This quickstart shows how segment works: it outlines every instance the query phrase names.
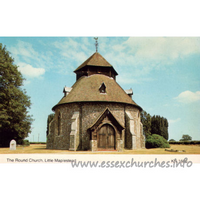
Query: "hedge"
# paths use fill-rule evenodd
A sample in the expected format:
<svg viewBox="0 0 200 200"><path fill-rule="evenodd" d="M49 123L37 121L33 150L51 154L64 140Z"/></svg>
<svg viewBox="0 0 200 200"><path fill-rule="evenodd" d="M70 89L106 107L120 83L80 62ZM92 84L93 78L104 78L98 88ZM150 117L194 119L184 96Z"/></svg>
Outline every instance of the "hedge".
<svg viewBox="0 0 200 200"><path fill-rule="evenodd" d="M22 145L25 146L29 146L30 144L29 140L23 140L23 141Z"/></svg>
<svg viewBox="0 0 200 200"><path fill-rule="evenodd" d="M25 146L29 146L30 144L29 140L25 140L21 139L22 140L18 140L17 144L20 145Z"/></svg>
<svg viewBox="0 0 200 200"><path fill-rule="evenodd" d="M200 140L196 141L198 140L194 141L169 141L169 144L183 144L187 145L196 144L200 144Z"/></svg>
<svg viewBox="0 0 200 200"><path fill-rule="evenodd" d="M30 144L46 144L46 142L30 142Z"/></svg>

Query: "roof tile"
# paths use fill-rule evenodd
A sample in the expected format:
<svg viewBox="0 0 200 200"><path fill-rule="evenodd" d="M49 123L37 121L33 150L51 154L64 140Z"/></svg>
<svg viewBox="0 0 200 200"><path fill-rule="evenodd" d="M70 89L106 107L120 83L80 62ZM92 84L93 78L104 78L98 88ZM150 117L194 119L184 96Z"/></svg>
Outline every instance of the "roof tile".
<svg viewBox="0 0 200 200"><path fill-rule="evenodd" d="M106 59L97 52L96 52L83 63L73 72L75 72L86 66L93 66L108 67L112 67L113 69L113 66L107 61L106 60Z"/></svg>
<svg viewBox="0 0 200 200"><path fill-rule="evenodd" d="M104 75L96 74L94 75L81 77L72 87L72 89L69 94L65 97L64 96L56 106L61 104L77 102L113 102L131 104L137 106L141 109L132 99L118 84L113 78ZM106 86L106 92L105 94L101 94L99 90L99 88L103 82ZM54 106L53 110L56 107Z"/></svg>

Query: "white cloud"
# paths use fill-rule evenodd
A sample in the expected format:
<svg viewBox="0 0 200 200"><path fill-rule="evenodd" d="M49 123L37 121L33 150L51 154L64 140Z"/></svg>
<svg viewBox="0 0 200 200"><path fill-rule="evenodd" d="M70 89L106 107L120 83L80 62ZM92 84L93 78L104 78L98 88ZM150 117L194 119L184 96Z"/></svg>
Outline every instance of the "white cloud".
<svg viewBox="0 0 200 200"><path fill-rule="evenodd" d="M23 83L24 86L28 85L32 82L29 80L24 80Z"/></svg>
<svg viewBox="0 0 200 200"><path fill-rule="evenodd" d="M118 77L117 78L117 82L121 84L131 84L135 83L135 84L140 82L136 79L132 77L133 78L129 77L125 76L126 75L122 75Z"/></svg>
<svg viewBox="0 0 200 200"><path fill-rule="evenodd" d="M178 118L173 120L168 120L169 123L172 124L179 122L181 119L182 118Z"/></svg>
<svg viewBox="0 0 200 200"><path fill-rule="evenodd" d="M76 38L72 39L73 38L67 38L67 41L63 42L59 42L57 41L53 43L54 47L55 47L60 50L60 54L68 59L73 60L80 64L85 61L88 57L84 52L86 52L91 51L88 49L88 45L90 45L87 38L82 38L82 42L80 43L76 41Z"/></svg>
<svg viewBox="0 0 200 200"><path fill-rule="evenodd" d="M36 49L37 45L34 49L34 39L31 43L18 40L16 45L10 46L9 48L9 52L11 52L16 64L20 66L19 70L25 75L31 77L36 77L41 75L44 73L44 69L48 70L49 69L54 67L55 65L53 61L54 57L54 53L50 50L46 50L47 48L47 43L45 43L40 40L39 41L40 45L41 44L40 48ZM30 63L31 67L26 64L26 63Z"/></svg>
<svg viewBox="0 0 200 200"><path fill-rule="evenodd" d="M200 91L194 92L189 91L185 91L181 93L176 97L175 98L176 100L182 103L191 103L195 102L200 101Z"/></svg>
<svg viewBox="0 0 200 200"><path fill-rule="evenodd" d="M186 37L188 38L180 37L130 37L124 42L120 45L117 44L112 46L112 50L105 54L105 58L109 60L111 64L120 69L120 66L125 66L130 69L130 72L134 70L134 76L138 76L145 75L149 74L152 70L156 70L165 69L165 65L170 65L177 59L181 59L193 54L200 54L200 38Z"/></svg>
<svg viewBox="0 0 200 200"><path fill-rule="evenodd" d="M38 53L33 49L32 44L22 41L19 40L17 45L10 48L10 52L15 55L20 55L22 56L36 59L38 57Z"/></svg>
<svg viewBox="0 0 200 200"><path fill-rule="evenodd" d="M138 78L133 77L132 74L128 73L130 74L126 73L124 73L122 74L116 78L117 82L121 84L141 84L142 82L146 82L153 81L154 79L150 77L145 78L141 77L136 77Z"/></svg>
<svg viewBox="0 0 200 200"><path fill-rule="evenodd" d="M120 52L124 50L125 48L125 46L123 45L117 44L112 47L113 49L114 50Z"/></svg>
<svg viewBox="0 0 200 200"><path fill-rule="evenodd" d="M185 38L183 37L149 37L151 38L146 37L140 38L135 37L131 37L123 44L130 48L132 53L134 54L136 58L140 58L150 60L155 60L165 62L167 65L169 62L169 60L173 60L178 58L192 54L200 53L200 38L190 37Z"/></svg>
<svg viewBox="0 0 200 200"><path fill-rule="evenodd" d="M20 63L18 64L19 68L18 68L21 73L26 76L34 78L34 77L38 77L44 74L45 73L45 69L41 68L35 68L28 64L24 63Z"/></svg>

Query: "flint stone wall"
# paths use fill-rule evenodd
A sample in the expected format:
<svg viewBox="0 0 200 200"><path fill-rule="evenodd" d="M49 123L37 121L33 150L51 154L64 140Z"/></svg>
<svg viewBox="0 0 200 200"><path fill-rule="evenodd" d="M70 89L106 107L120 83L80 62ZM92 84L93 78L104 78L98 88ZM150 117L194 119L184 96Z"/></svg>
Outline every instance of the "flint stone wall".
<svg viewBox="0 0 200 200"><path fill-rule="evenodd" d="M125 121L124 116L124 108L123 104L115 103L84 103L82 107L82 146L83 150L87 150L90 149L90 135L87 130L96 120L103 112L106 108L110 108L109 109L118 121L124 126ZM122 132L122 138L124 138L124 129Z"/></svg>
<svg viewBox="0 0 200 200"><path fill-rule="evenodd" d="M79 112L79 131L80 129L79 136L79 146L77 150L91 150L90 138L90 134L87 129L92 125L103 112L106 108L110 108L109 109L122 126L126 127L128 124L125 111L129 111L134 119L134 130L137 136L137 145L136 143L137 148L141 148L141 144L140 137L141 139L140 122L140 112L138 108L133 106L120 103L113 103L95 102L81 103L74 103L59 105L55 110L55 115L53 120L50 124L50 133L47 140L47 148L52 149L64 149L69 150L70 146L70 139L71 125L72 121L71 119L74 113L75 112ZM132 149L132 141L130 137L130 131L126 129L122 131L122 136L121 140L123 141L123 148ZM60 126L60 135L58 129L58 120L59 112L61 117ZM125 131L127 136L125 138Z"/></svg>

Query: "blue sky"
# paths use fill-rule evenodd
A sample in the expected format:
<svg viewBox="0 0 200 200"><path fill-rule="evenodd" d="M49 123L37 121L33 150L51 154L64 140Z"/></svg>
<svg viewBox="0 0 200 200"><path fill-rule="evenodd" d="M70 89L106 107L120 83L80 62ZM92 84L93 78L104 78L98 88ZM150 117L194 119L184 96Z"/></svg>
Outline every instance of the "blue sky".
<svg viewBox="0 0 200 200"><path fill-rule="evenodd" d="M115 69L119 74L116 79L123 89L128 89L132 88L134 93L133 100L138 104L146 111L152 115L159 115L168 119L169 123L169 138L179 140L183 134L189 134L195 140L200 140L200 73L200 38L194 37L99 37L99 52L107 61L113 65ZM26 79L23 86L26 90L31 99L32 104L30 112L35 120L32 126L32 132L28 138L31 141L46 141L46 126L47 116L52 112L52 108L63 96L62 90L64 86L72 86L75 81L75 74L72 72L89 57L95 52L94 40L93 37L0 37L0 43L6 46L11 55L15 60L15 64L18 65L21 72Z"/></svg>

